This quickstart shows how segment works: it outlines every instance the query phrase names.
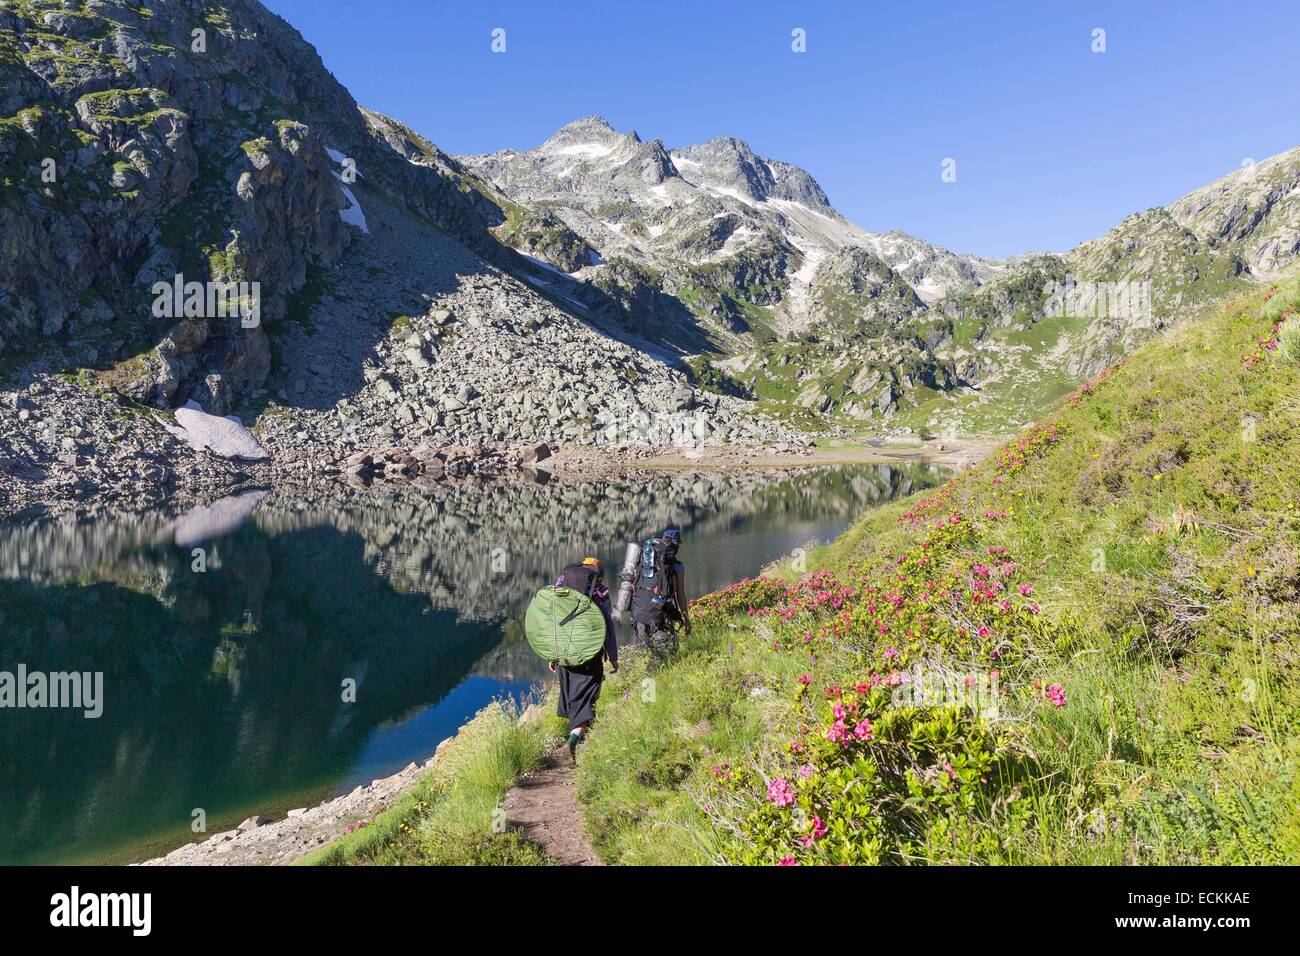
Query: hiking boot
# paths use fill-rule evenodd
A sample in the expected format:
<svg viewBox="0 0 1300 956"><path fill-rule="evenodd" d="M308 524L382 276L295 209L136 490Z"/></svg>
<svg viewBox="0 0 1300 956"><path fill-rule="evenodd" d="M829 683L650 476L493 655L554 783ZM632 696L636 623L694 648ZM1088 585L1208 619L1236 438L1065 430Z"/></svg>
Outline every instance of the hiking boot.
<svg viewBox="0 0 1300 956"><path fill-rule="evenodd" d="M576 750L578 745L582 738L582 735L575 732L569 735L567 742L567 746L571 760L571 765L576 766Z"/></svg>

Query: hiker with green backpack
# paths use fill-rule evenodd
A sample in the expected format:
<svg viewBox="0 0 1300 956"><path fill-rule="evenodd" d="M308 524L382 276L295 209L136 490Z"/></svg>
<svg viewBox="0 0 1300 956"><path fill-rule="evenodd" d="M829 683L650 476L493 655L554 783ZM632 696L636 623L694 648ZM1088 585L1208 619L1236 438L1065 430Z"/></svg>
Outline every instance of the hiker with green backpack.
<svg viewBox="0 0 1300 956"><path fill-rule="evenodd" d="M568 747L571 760L576 763L576 750L595 716L595 707L604 677L604 661L608 660L614 673L618 670L617 640L610 608L610 594L604 584L602 563L592 556L580 563L566 566L553 586L541 589L530 603L525 616L525 634L534 651L547 661L550 670L559 674L560 698L556 713L569 721Z"/></svg>

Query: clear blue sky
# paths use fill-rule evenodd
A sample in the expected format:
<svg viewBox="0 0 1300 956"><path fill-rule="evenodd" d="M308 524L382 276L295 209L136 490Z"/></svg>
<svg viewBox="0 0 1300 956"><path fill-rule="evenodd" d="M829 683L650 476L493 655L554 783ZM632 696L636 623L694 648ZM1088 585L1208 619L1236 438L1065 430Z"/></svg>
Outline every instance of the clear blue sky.
<svg viewBox="0 0 1300 956"><path fill-rule="evenodd" d="M722 0L579 0L511 2L473 0L267 0L268 6L298 28L360 103L401 119L450 153L529 148L574 118L600 113L616 127L678 147L726 134L747 140L759 155L797 163L813 174L842 213L871 231L899 228L958 251L1003 256L1031 250L1063 250L1106 231L1130 213L1167 202L1253 160L1300 145L1300 76L1294 47L1300 32L1300 4L1293 0L1063 2L1059 0L726 2ZM791 29L806 29L807 53L791 52ZM491 52L491 30L506 29L506 53ZM956 159L957 182L941 182L941 162ZM1106 53L1091 52L1093 28L1106 30Z"/></svg>

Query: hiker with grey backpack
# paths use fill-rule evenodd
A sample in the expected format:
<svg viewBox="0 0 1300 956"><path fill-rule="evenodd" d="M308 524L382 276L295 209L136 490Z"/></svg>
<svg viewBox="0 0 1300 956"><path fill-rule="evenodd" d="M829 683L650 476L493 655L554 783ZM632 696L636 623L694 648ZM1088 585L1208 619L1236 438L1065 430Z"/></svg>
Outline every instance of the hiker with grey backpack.
<svg viewBox="0 0 1300 956"><path fill-rule="evenodd" d="M668 529L660 536L649 538L641 546L629 545L615 612L630 611L637 640L648 648L654 660L659 664L677 651L679 643L678 632L679 627L689 636L691 629L689 616L684 564L678 559L681 540L680 530Z"/></svg>
<svg viewBox="0 0 1300 956"><path fill-rule="evenodd" d="M576 763L576 751L595 717L595 707L604 677L604 664L607 659L615 673L618 669L617 641L610 606L610 593L604 582L601 561L589 556L582 563L566 566L554 585L540 590L530 603L525 618L525 634L531 646L547 662L550 671L559 675L560 692L557 714L569 721L567 745L572 763Z"/></svg>

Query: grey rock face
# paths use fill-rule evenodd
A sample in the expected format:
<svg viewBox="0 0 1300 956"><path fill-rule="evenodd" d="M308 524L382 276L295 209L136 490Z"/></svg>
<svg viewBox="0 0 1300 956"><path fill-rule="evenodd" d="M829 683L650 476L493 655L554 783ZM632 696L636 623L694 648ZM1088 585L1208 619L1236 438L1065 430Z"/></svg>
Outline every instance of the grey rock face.
<svg viewBox="0 0 1300 956"><path fill-rule="evenodd" d="M435 150L416 152L382 117L362 111L297 32L254 0L230 0L217 18L195 0L160 0L145 7L126 0L100 0L73 12L25 6L0 12L0 161L19 172L0 197L0 352L72 343L93 348L98 365L122 363L114 379L129 394L165 405L190 399L234 401L261 385L270 369L265 329L284 317L290 300L306 283L308 266L335 263L358 230L339 216L349 207L335 154L368 177L367 188L387 193L486 256L508 256L487 230L505 218L499 206L469 183L461 167ZM179 275L196 282L254 281L261 286L261 324L250 328L206 308L188 316L206 332L151 352L178 313L158 317L153 284ZM212 374L219 375L231 395L211 395ZM190 30L203 23L204 43L197 46Z"/></svg>

